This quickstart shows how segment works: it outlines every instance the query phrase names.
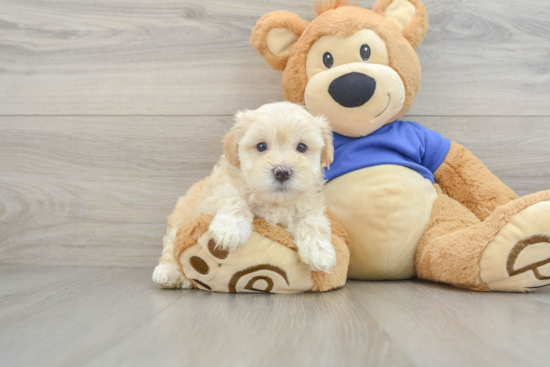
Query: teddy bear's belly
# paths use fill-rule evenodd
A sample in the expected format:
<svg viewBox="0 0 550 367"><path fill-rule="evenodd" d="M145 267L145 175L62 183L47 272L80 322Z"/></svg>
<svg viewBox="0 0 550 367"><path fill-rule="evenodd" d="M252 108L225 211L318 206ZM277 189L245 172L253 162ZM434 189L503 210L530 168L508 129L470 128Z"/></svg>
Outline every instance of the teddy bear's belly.
<svg viewBox="0 0 550 367"><path fill-rule="evenodd" d="M339 177L326 184L325 193L328 206L336 218L346 229L350 237L351 257L348 277L354 279L405 279L415 276L415 252L431 216L432 206L437 194L431 182L407 167L395 165L381 165L355 171Z"/></svg>

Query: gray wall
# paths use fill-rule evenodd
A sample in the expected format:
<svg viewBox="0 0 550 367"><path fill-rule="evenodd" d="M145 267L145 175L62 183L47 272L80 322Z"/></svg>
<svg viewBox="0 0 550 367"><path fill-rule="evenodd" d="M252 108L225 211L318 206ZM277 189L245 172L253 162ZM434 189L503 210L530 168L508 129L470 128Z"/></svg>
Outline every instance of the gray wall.
<svg viewBox="0 0 550 367"><path fill-rule="evenodd" d="M280 72L271 70L249 44L250 31L261 14L276 10L288 10L312 20L311 0L234 0L230 1L114 0L94 3L85 0L57 1L0 0L0 264L71 264L109 266L153 266L160 254L166 219L177 199L193 183L207 174L221 153L219 140L231 125L231 114L240 109L282 99ZM520 195L550 187L550 2L546 0L425 0L432 28L418 51L423 67L423 82L415 105L407 117L467 146ZM361 0L359 5L370 8L375 1Z"/></svg>

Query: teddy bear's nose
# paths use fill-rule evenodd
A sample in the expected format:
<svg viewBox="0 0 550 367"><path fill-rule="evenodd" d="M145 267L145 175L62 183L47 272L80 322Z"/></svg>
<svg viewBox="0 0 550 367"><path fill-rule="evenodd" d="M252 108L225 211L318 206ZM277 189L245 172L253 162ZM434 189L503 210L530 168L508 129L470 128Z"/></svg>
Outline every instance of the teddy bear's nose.
<svg viewBox="0 0 550 367"><path fill-rule="evenodd" d="M358 107L363 105L372 98L376 88L376 80L365 74L356 72L352 72L341 76L332 81L328 90L329 93L335 101L344 107Z"/></svg>

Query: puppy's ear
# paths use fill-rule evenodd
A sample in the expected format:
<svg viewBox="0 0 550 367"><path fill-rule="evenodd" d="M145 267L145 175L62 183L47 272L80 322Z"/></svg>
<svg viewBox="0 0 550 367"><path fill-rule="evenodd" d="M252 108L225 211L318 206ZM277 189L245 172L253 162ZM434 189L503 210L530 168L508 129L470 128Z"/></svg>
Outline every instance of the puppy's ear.
<svg viewBox="0 0 550 367"><path fill-rule="evenodd" d="M238 167L240 164L238 154L238 149L240 140L244 137L247 128L252 121L253 111L246 110L239 112L235 115L235 124L231 129L224 137L222 141L223 151L224 156L227 161L231 164Z"/></svg>
<svg viewBox="0 0 550 367"><path fill-rule="evenodd" d="M429 27L427 14L424 6L420 0L378 0L374 6L373 11L383 16L394 23L401 30L404 37L409 41L413 48L417 48L421 44L427 33Z"/></svg>
<svg viewBox="0 0 550 367"><path fill-rule="evenodd" d="M317 116L316 118L317 122L321 129L322 135L323 140L325 145L324 144L323 150L321 154L321 163L325 165L329 168L334 159L333 135L332 133L329 122L324 116Z"/></svg>
<svg viewBox="0 0 550 367"><path fill-rule="evenodd" d="M309 23L293 13L285 11L276 11L264 15L257 23L253 29L250 41L252 45L264 58L271 67L276 70L284 70L286 66L291 48L297 41Z"/></svg>

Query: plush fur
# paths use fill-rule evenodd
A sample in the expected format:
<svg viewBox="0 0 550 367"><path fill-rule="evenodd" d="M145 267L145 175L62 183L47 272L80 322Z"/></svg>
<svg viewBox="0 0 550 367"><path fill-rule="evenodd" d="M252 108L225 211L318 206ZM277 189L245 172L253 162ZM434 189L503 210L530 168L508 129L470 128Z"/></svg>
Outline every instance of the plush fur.
<svg viewBox="0 0 550 367"><path fill-rule="evenodd" d="M265 30L288 23L295 23L288 27L297 37L280 37L287 42L284 49L289 51L282 63L276 65L278 69L283 68L283 89L286 100L312 107L316 113L324 113L331 118L334 131L351 138L373 133L366 126L376 129L403 116L413 104L420 85L421 68L415 49L421 44L428 30L428 20L425 8L420 0L378 0L372 11L354 6L347 6L347 0L317 2L318 16L308 24L291 13L276 13L285 20L273 21L269 14L263 17L253 31L253 44L272 67L271 57L266 55L266 42L261 40ZM538 268L548 264L547 252L541 250L531 251L529 257L531 264L519 270L510 268L513 260L518 258L518 253L507 254L527 239L541 241L537 248L550 245L542 239L550 237L550 222L539 218L548 216L550 193L546 191L520 198L485 167L483 163L465 148L454 142L444 161L434 174L436 184L433 189L414 193L432 201L436 191L438 196L433 203L431 217L419 242L405 249L393 248L407 254L416 251L416 264L397 264L396 269L416 266L416 274L422 278L475 290L525 291L528 287L548 285L550 277L542 275ZM341 222L353 235L351 254L355 274L372 274L368 271L361 272L356 269L360 265L353 258L366 259L369 254L377 253L380 257L368 261L388 261L390 248L369 252L368 238L398 238L407 234L389 232L398 227L388 225L380 225L357 225L368 220L369 210L360 204L365 196L380 201L370 205L388 210L388 205L384 206L385 195L373 195L378 192L385 192L386 185L376 182L379 186L367 188L353 177L369 177L365 168L360 176L351 172L330 182L325 190L337 219L348 218L353 224ZM365 121L358 121L363 115L354 112L375 99L370 97L360 106L339 106L327 97L327 85L341 76L340 71L347 66L349 70L345 73L363 73L375 81L377 87L383 84L378 78L394 78L396 72L405 87L404 100L400 111L380 124L369 115L364 116ZM359 56L359 44L350 43L351 50L341 50L350 38L366 30L373 32L382 39L387 49L387 59L377 43L379 58L367 59ZM342 40L337 47L343 62L336 64L336 56L330 59L334 64L323 61L324 67L314 66L316 73L308 72L308 56L313 55L318 62L334 43L334 36ZM394 180L395 192L404 192L405 180ZM313 82L323 72L326 77L321 83ZM323 93L315 105L308 101ZM277 45L276 34L272 33L271 45ZM396 276L382 271L386 279ZM343 183L348 185L349 193L344 193ZM389 68L395 73L378 73ZM373 274L371 279L380 279L380 274ZM411 215L412 211L399 213L405 216ZM354 200L350 194L363 196ZM484 283L483 279L491 279L491 284ZM364 227L377 233L366 233ZM377 105L369 113L379 110ZM515 235L506 237L508 231ZM392 216L386 213L386 219Z"/></svg>
<svg viewBox="0 0 550 367"><path fill-rule="evenodd" d="M418 0L407 0L416 7L413 19L406 26L402 31L403 36L406 38L414 49L418 48L427 34L429 26L427 13L423 4ZM385 13L388 7L394 0L381 0L376 3L373 8L374 12L383 16Z"/></svg>
<svg viewBox="0 0 550 367"><path fill-rule="evenodd" d="M309 23L295 14L285 11L279 11L266 14L258 22L254 28L250 42L262 55L271 67L276 70L284 70L288 61L289 55L275 55L272 51L268 49L266 40L270 31L277 28L284 28L297 35L300 36Z"/></svg>
<svg viewBox="0 0 550 367"><path fill-rule="evenodd" d="M318 16L329 10L333 10L340 7L349 5L349 0L316 0L315 3L315 8L317 15ZM355 0L354 6L358 6L358 0Z"/></svg>
<svg viewBox="0 0 550 367"><path fill-rule="evenodd" d="M499 206L518 198L511 188L507 186L486 168L482 162L469 151L461 145L452 141L450 150L444 162L436 171L434 176L439 185L444 193L452 197L474 213L481 220L485 220Z"/></svg>
<svg viewBox="0 0 550 367"><path fill-rule="evenodd" d="M546 201L550 201L550 191L545 191L523 197L509 202L496 208L490 216L482 222L469 210L437 188L439 196L434 205L432 219L417 251L417 273L419 277L430 280L448 283L458 287L482 291L487 291L491 290L483 281L480 275L481 270L480 263L483 253L487 246L507 223L517 214L533 205Z"/></svg>
<svg viewBox="0 0 550 367"><path fill-rule="evenodd" d="M319 271L315 271L311 272L311 277L313 281L313 287L308 291L315 292L324 292L335 289L341 288L345 284L349 259L349 246L346 232L328 211L326 214L330 221L330 225L332 229L331 241L336 253L337 260L336 264L330 273ZM196 245L199 238L206 232L213 218L209 215L203 215L188 223L178 230L176 238L173 247L172 258L176 260L179 271L184 275L184 272L180 258L185 251ZM262 218L255 218L253 225L253 231L259 234L261 238L265 238L275 242L282 246L292 249L295 253L299 251L294 240L285 229L279 226L274 226L270 224ZM192 281L185 278L190 285L190 287L199 288L196 281ZM248 256L254 257L254 254L248 254ZM235 269L235 272L242 269ZM231 280L227 278L227 283Z"/></svg>
<svg viewBox="0 0 550 367"><path fill-rule="evenodd" d="M371 29L386 41L390 60L390 65L400 76L405 86L406 92L405 102L400 112L391 120L393 121L404 115L413 104L420 85L421 73L420 63L412 45L402 36L402 32L393 24L380 15L369 10L351 6L344 6L335 9L326 11L309 24L302 33L298 41L292 48L290 54L286 59L283 75L283 89L286 100L296 103L304 104L304 93L308 80L305 70L305 66L308 52L315 41L325 35L334 35L340 37L347 37L362 29ZM273 20L269 13L260 19L252 33L252 44L263 56L265 52L264 45L259 41L267 28L271 27ZM286 12L282 14L276 12L277 17L284 17L286 21L296 18L294 14ZM271 58L267 58L268 63L272 66ZM281 65L273 68L279 70Z"/></svg>

